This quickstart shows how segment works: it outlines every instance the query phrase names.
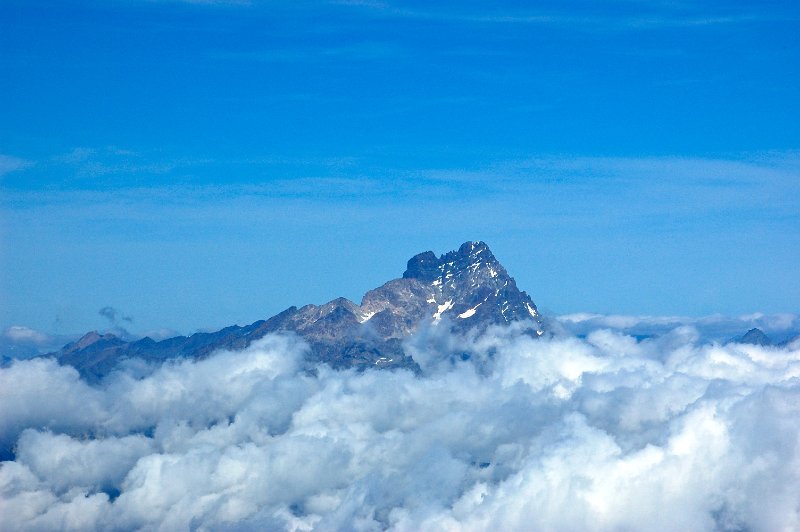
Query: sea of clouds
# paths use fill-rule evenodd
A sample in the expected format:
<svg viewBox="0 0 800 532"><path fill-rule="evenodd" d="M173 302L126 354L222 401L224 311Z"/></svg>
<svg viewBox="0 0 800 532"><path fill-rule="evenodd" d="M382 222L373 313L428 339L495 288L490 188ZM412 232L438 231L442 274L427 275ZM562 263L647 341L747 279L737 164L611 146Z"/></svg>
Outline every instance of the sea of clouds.
<svg viewBox="0 0 800 532"><path fill-rule="evenodd" d="M775 313L771 314L755 313L739 316L727 316L719 314L699 317L671 316L657 316L615 315L591 313L560 314L549 321L551 328L561 329L575 335L585 335L602 328L614 330L638 337L660 336L682 326L691 326L699 333L702 341L724 343L742 335L746 331L756 327L768 335L772 342L781 343L797 337L800 330L800 316L792 313Z"/></svg>
<svg viewBox="0 0 800 532"><path fill-rule="evenodd" d="M95 387L82 381L75 370L45 358L15 361L0 371L0 443L11 459L0 465L0 529L291 530L796 530L800 529L800 341L780 347L705 343L693 326L680 326L656 338L641 340L609 328L596 329L581 338L567 333L534 340L515 327L489 329L485 334L455 337L436 327L421 331L406 346L423 371L335 371L326 366L308 367L304 361L308 346L290 334L265 337L241 352L220 352L204 360L168 363L145 374L122 370Z"/></svg>

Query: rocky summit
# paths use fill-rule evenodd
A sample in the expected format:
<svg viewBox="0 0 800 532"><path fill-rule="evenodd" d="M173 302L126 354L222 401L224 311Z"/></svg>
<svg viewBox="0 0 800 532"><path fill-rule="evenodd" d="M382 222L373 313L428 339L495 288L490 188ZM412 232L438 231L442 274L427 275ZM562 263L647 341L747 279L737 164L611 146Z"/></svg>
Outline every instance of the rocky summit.
<svg viewBox="0 0 800 532"><path fill-rule="evenodd" d="M404 275L366 293L359 304L342 297L319 306L291 307L275 316L243 327L232 326L213 333L197 333L187 337L181 336L157 342L149 338L126 342L110 334L102 335L92 332L54 354L62 363L75 366L88 381L98 381L122 362L138 359L148 363L180 358L202 358L219 349L241 349L270 332L290 331L304 338L310 346L309 362L325 362L336 368L399 367L416 368L416 363L403 350L402 342L421 327L446 327L457 333L521 321L532 335L543 334L543 325L535 304L526 293L518 289L514 280L494 256L486 244L478 241L464 243L459 249L437 257L431 250L409 259Z"/></svg>

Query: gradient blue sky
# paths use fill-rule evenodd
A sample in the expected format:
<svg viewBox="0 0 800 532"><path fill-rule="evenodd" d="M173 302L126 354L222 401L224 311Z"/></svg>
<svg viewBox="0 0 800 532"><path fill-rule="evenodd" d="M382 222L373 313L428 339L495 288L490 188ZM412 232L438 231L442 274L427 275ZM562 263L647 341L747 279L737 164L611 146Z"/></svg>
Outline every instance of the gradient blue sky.
<svg viewBox="0 0 800 532"><path fill-rule="evenodd" d="M0 12L0 327L22 325L50 332L71 333L108 326L97 310L110 305L134 320L125 326L140 333L164 327L184 332L264 319L293 304L320 303L341 295L357 300L365 291L401 274L409 257L428 248L442 254L467 240L484 239L539 306L551 312L705 315L800 311L800 4L792 1L420 2L368 1L311 2L1 1Z"/></svg>

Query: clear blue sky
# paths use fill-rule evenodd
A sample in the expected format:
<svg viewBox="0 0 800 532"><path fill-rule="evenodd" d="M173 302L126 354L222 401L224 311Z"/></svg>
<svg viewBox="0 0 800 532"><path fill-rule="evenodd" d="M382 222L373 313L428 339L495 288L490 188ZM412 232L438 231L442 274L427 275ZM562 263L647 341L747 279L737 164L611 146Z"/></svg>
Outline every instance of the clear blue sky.
<svg viewBox="0 0 800 532"><path fill-rule="evenodd" d="M557 313L578 311L689 315L800 311L800 4L794 1L436 2L352 1L330 2L173 2L124 0L56 2L2 0L0 14L0 328L18 324L60 334L105 327L98 310L109 305L132 317L135 332L165 327L184 332L264 319L293 304L320 303L340 295L353 298L401 273L409 256L430 249L441 254L467 240L484 239L539 306Z"/></svg>

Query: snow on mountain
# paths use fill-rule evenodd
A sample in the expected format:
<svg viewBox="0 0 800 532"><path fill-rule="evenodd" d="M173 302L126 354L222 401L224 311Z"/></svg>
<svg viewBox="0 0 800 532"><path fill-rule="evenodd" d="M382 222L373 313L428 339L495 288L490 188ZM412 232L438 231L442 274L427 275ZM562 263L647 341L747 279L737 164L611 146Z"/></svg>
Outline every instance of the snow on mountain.
<svg viewBox="0 0 800 532"><path fill-rule="evenodd" d="M437 257L431 250L409 259L403 276L367 292L358 304L342 297L324 304L290 308L271 318L244 327L232 326L213 333L199 333L186 337L176 337L157 342L148 338L128 343L112 335L100 336L97 332L89 333L77 342L66 346L57 354L61 362L76 367L88 380L99 380L124 360L133 359L155 362L181 357L204 358L217 349L243 349L255 340L271 332L292 331L304 338L311 346L309 360L326 362L335 367L417 367L413 359L404 352L402 342L423 326L445 326L456 332L466 332L474 328L483 329L491 325L526 322L532 335L542 335L544 327L535 304L525 292L521 291L484 242L465 242L460 248Z"/></svg>

